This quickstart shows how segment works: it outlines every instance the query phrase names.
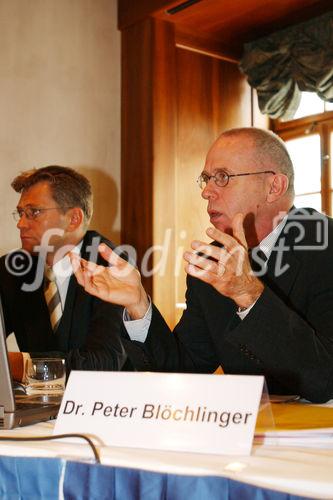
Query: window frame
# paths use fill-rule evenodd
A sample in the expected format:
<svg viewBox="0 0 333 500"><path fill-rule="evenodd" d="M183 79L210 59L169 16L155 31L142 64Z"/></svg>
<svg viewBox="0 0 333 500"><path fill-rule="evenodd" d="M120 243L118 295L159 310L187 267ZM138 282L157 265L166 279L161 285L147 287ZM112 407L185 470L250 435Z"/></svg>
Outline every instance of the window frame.
<svg viewBox="0 0 333 500"><path fill-rule="evenodd" d="M271 121L271 129L284 140L287 140L304 137L311 134L318 134L320 137L321 151L321 189L322 211L328 215L332 216L333 185L331 171L332 173L331 142L331 134L333 134L333 111L328 111L288 121L274 120Z"/></svg>

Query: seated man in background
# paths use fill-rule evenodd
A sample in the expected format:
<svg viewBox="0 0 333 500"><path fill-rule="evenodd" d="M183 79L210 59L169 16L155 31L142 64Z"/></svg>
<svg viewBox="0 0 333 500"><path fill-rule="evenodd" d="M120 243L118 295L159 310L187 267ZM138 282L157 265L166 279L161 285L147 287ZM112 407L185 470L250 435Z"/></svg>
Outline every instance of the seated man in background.
<svg viewBox="0 0 333 500"><path fill-rule="evenodd" d="M206 232L213 244L193 240L191 251L185 252L187 279L187 307L172 335L157 309L151 305L137 271L105 245L100 246L101 255L112 265L107 268L82 261L76 272L78 280L88 292L105 300L126 306L129 321L125 323L130 338L146 361L147 369L163 371L180 371L211 374L220 364L227 374L261 374L265 376L270 392L274 394L298 394L317 403L333 398L333 256L331 247L333 232L332 220L311 209L296 210L293 206L294 195L292 162L282 141L270 132L254 128L241 128L225 132L214 143L208 153L204 169L198 179L212 225ZM249 249L262 270L258 275L251 268ZM78 256L71 259L77 264Z"/></svg>
<svg viewBox="0 0 333 500"><path fill-rule="evenodd" d="M87 178L70 168L56 166L48 167L26 171L14 179L12 186L21 196L14 214L23 248L0 258L0 291L7 334L14 332L20 351L43 356L60 356L66 359L67 373L72 369L103 370L120 370L126 362L126 356L120 337L120 330L122 323L122 307L103 301L88 294L77 284L68 255L70 250L96 262L98 243L103 242L112 247L112 243L96 232L87 230L93 211L91 186ZM22 374L22 356L9 352L14 376L18 379Z"/></svg>

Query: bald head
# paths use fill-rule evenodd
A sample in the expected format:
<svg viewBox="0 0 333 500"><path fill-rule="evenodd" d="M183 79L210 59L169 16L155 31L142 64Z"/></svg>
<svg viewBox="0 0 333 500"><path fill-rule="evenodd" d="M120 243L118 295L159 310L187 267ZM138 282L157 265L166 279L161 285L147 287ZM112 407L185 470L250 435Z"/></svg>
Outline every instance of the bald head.
<svg viewBox="0 0 333 500"><path fill-rule="evenodd" d="M238 139L244 142L244 148L251 157L251 159L258 169L272 170L286 175L289 181L288 188L285 195L294 200L294 171L291 159L284 143L277 135L270 131L252 127L239 128L231 129L221 134L216 142L224 138Z"/></svg>

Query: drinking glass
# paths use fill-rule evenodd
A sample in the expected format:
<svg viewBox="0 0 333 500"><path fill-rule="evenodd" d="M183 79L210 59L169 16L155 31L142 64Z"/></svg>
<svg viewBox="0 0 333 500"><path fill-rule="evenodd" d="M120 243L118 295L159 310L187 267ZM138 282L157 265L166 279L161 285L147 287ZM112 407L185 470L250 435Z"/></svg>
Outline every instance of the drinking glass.
<svg viewBox="0 0 333 500"><path fill-rule="evenodd" d="M65 360L61 358L31 358L28 362L26 377L27 381L26 390L27 394L39 394L62 395L64 391L65 387L66 372L65 365Z"/></svg>

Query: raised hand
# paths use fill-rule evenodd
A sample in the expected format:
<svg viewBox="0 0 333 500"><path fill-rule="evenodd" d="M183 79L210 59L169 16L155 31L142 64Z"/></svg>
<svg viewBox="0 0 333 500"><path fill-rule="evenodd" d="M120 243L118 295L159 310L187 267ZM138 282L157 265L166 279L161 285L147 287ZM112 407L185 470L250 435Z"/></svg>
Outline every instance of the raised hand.
<svg viewBox="0 0 333 500"><path fill-rule="evenodd" d="M233 237L215 228L207 228L207 235L222 245L222 248L213 245L209 245L200 241L193 241L191 245L194 251L190 252L185 252L184 258L187 262L185 269L188 274L198 278L211 285L220 293L231 298L239 307L246 308L253 304L261 294L264 288L262 283L252 272L248 256L248 250L243 225L243 214L236 214L232 223Z"/></svg>
<svg viewBox="0 0 333 500"><path fill-rule="evenodd" d="M105 244L99 245L99 252L109 264L108 268L80 258L77 254L71 253L70 256L74 272L79 284L89 293L105 301L120 305L126 307L132 319L137 319L143 317L149 306L149 300L142 285L139 271L129 263L120 257Z"/></svg>

